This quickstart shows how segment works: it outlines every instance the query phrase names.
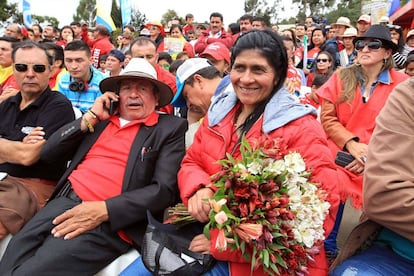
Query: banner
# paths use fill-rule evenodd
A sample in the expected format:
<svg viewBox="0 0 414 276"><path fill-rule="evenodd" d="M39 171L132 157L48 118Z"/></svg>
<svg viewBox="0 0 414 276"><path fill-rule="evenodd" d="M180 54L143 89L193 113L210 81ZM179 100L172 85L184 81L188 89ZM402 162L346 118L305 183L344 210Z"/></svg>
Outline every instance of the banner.
<svg viewBox="0 0 414 276"><path fill-rule="evenodd" d="M32 26L31 13L31 9L29 0L23 0L22 8L23 20L24 26L27 28L31 28Z"/></svg>
<svg viewBox="0 0 414 276"><path fill-rule="evenodd" d="M389 7L388 8L388 16L390 16L396 12L400 7L400 0L389 0L388 3Z"/></svg>
<svg viewBox="0 0 414 276"><path fill-rule="evenodd" d="M131 0L120 0L120 5L122 20L122 27L123 27L130 24L131 23L132 15L132 9Z"/></svg>
<svg viewBox="0 0 414 276"><path fill-rule="evenodd" d="M112 0L96 0L96 5L97 9L96 16L96 24L100 24L105 26L111 32L113 32L116 28L116 27L111 17Z"/></svg>

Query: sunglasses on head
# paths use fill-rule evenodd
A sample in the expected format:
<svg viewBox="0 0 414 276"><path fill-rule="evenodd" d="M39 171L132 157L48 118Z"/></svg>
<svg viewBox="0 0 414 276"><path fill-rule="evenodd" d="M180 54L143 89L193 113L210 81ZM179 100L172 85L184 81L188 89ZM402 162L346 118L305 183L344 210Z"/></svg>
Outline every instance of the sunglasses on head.
<svg viewBox="0 0 414 276"><path fill-rule="evenodd" d="M381 48L382 47L382 43L380 40L376 39L370 41L358 40L355 44L355 49L359 51L361 51L366 46L368 46L368 49L371 50L377 50Z"/></svg>
<svg viewBox="0 0 414 276"><path fill-rule="evenodd" d="M38 73L42 73L46 71L46 65L40 64L32 64L32 68L34 72ZM26 72L28 69L29 64L15 64L14 67L16 71L21 72Z"/></svg>
<svg viewBox="0 0 414 276"><path fill-rule="evenodd" d="M321 63L321 62L325 63L331 60L325 58L321 58L316 60L318 62L316 63Z"/></svg>

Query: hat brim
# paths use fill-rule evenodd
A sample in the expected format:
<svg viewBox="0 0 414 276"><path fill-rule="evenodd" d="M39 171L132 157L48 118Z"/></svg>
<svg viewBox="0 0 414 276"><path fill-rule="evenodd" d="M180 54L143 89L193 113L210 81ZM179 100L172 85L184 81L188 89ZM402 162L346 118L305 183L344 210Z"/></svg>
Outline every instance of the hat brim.
<svg viewBox="0 0 414 276"><path fill-rule="evenodd" d="M365 37L357 37L353 39L353 44L355 45L356 42L360 40L363 40L367 38L378 39L384 44L382 45L388 45L386 46L394 51L395 51L399 48L398 47L395 43L376 37L372 37L369 36Z"/></svg>
<svg viewBox="0 0 414 276"><path fill-rule="evenodd" d="M102 80L99 86L102 93L109 91L118 92L119 88L119 85L121 81L126 79L131 80L147 80L154 84L157 87L159 94L158 108L164 106L170 103L173 97L173 92L171 88L166 84L152 78L148 75L141 72L128 72L128 75L121 75L113 77L105 78L107 79Z"/></svg>
<svg viewBox="0 0 414 276"><path fill-rule="evenodd" d="M338 25L348 27L352 27L352 25L344 23L335 23L331 24L331 26L332 28Z"/></svg>

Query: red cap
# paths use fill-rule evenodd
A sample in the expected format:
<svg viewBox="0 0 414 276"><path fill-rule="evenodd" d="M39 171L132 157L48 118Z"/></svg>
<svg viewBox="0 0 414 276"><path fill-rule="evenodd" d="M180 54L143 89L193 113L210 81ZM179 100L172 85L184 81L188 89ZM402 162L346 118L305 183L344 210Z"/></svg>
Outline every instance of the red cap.
<svg viewBox="0 0 414 276"><path fill-rule="evenodd" d="M369 24L371 24L371 19L370 15L366 14L364 14L360 16L357 22L363 21Z"/></svg>
<svg viewBox="0 0 414 276"><path fill-rule="evenodd" d="M205 50L198 56L200 57L204 57L205 59L206 55L208 55L212 57L217 61L224 60L229 64L230 64L230 52L229 50L223 43L219 42L215 42L210 44L205 48Z"/></svg>

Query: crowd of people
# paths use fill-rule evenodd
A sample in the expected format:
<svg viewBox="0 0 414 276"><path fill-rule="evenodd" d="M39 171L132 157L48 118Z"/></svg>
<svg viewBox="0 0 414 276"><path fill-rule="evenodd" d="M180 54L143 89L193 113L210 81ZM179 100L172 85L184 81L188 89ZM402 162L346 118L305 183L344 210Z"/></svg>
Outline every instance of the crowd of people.
<svg viewBox="0 0 414 276"><path fill-rule="evenodd" d="M283 138L288 149L302 154L313 180L328 194L329 213L324 222L325 241L304 273L308 275L392 275L403 275L414 270L414 238L409 230L412 196L407 192L413 187L411 167L412 95L414 68L414 30L404 30L383 17L376 25L369 14L362 14L355 23L345 16L329 24L324 17L316 23L312 16L288 29L280 30L277 25L267 26L263 18L245 14L226 29L222 13L212 12L208 24L196 23L193 14L187 14L183 23L177 18L165 26L158 21L151 21L141 27L125 26L120 36L113 38L105 26L97 25L92 29L75 21L61 28L36 24L29 29L11 23L0 38L0 134L0 171L8 174L0 183L0 241L9 235L14 235L0 261L0 275L46 275L53 271L60 275L93 275L133 247L140 251L146 227L146 210L159 220L164 220L164 210L182 201L194 219L202 223L208 222L211 207L207 202L216 192L210 185L212 175L220 171L219 161L229 154L235 159L243 158L239 147L243 137L251 142L264 137ZM241 252L217 250L217 233L212 232L209 240L203 233L194 238L189 249L195 252L211 254L218 262L205 275L249 275L251 264L243 258ZM344 248L337 247L337 237L346 201L361 215L361 222L350 235ZM123 271L120 275L151 275L139 257ZM251 275L267 275L259 265ZM346 164L339 161L345 153L351 159Z"/></svg>

